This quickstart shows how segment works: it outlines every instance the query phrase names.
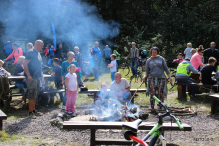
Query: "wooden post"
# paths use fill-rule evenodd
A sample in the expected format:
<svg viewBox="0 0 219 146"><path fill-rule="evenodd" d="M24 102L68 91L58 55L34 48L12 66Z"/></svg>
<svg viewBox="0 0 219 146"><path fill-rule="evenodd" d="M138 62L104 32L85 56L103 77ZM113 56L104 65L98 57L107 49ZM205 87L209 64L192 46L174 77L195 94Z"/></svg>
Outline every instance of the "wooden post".
<svg viewBox="0 0 219 146"><path fill-rule="evenodd" d="M3 128L3 121L4 120L0 119L0 130L4 129Z"/></svg>
<svg viewBox="0 0 219 146"><path fill-rule="evenodd" d="M90 146L95 146L95 140L96 142L95 135L96 129L89 129L91 130L90 141Z"/></svg>
<svg viewBox="0 0 219 146"><path fill-rule="evenodd" d="M184 85L178 85L178 99L183 100L187 100L186 90L186 86Z"/></svg>
<svg viewBox="0 0 219 146"><path fill-rule="evenodd" d="M211 98L211 114L214 114L215 112L215 102L213 98Z"/></svg>
<svg viewBox="0 0 219 146"><path fill-rule="evenodd" d="M134 104L134 98L136 97L133 97L131 101L132 104ZM135 94L133 92L129 92L131 93L131 97Z"/></svg>

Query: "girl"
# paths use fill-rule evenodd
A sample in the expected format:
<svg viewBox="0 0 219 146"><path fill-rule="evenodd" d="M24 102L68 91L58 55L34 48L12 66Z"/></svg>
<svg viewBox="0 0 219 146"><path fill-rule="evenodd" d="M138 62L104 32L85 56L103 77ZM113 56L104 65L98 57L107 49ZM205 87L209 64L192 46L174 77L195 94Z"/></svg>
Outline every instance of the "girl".
<svg viewBox="0 0 219 146"><path fill-rule="evenodd" d="M72 64L67 68L69 69L67 69L69 73L65 76L65 80L66 90L67 88L66 92L67 96L66 107L65 111L69 114L71 114L75 113L75 107L74 107L76 100L78 87L77 80L77 76L75 72L76 72L76 66L73 64Z"/></svg>

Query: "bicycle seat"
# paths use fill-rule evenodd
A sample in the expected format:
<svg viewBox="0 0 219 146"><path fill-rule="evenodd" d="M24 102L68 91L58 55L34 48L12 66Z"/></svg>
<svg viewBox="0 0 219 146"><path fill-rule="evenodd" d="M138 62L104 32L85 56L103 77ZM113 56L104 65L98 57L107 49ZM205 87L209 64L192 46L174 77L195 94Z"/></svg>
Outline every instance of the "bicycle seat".
<svg viewBox="0 0 219 146"><path fill-rule="evenodd" d="M170 71L176 71L174 69L170 69Z"/></svg>
<svg viewBox="0 0 219 146"><path fill-rule="evenodd" d="M142 120L140 119L138 119L132 122L128 122L122 125L122 128L125 129L130 130L135 133L137 133L138 129L138 127L142 122Z"/></svg>

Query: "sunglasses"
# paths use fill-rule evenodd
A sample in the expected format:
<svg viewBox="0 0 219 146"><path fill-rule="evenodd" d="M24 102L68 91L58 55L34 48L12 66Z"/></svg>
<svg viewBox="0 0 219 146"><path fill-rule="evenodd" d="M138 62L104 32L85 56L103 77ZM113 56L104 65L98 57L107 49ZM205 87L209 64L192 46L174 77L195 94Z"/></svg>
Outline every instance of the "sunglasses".
<svg viewBox="0 0 219 146"><path fill-rule="evenodd" d="M152 50L158 50L158 48L152 48Z"/></svg>

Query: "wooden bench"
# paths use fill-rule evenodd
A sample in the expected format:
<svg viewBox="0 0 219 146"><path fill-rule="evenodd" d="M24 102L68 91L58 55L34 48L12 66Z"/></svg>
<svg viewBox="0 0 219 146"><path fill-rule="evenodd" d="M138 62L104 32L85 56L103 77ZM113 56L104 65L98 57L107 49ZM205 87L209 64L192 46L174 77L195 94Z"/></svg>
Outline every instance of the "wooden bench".
<svg viewBox="0 0 219 146"><path fill-rule="evenodd" d="M97 129L122 129L122 124L127 123L125 122L94 122L76 121L65 121L63 125L63 129L90 129L90 146L101 145L130 145L134 142L130 141L122 140L111 139L113 140L105 139L96 139L95 134ZM171 127L171 123L163 123L162 131L166 131L170 130L175 131L180 131L180 130L177 124L174 123L173 122ZM139 126L139 130L150 130L158 123L152 122L141 122L143 123ZM184 127L184 131L192 131L192 129L190 125L186 124L183 123L182 126Z"/></svg>
<svg viewBox="0 0 219 146"><path fill-rule="evenodd" d="M88 96L90 96L94 97L94 102L97 95L97 92L101 90L89 90L87 91L79 91L79 94L88 94ZM137 89L130 89L131 95L133 95L136 91ZM136 92L146 92L146 89L138 89L138 91ZM134 97L132 100L132 103L134 103ZM111 91L109 89L106 91Z"/></svg>
<svg viewBox="0 0 219 146"><path fill-rule="evenodd" d="M39 95L44 94L50 94L57 93L61 93L65 92L65 89L53 89L55 90L50 90L39 93ZM28 94L26 93L12 93L12 97L15 96L23 96Z"/></svg>
<svg viewBox="0 0 219 146"><path fill-rule="evenodd" d="M214 114L216 110L217 110L219 111L219 108L218 109L216 108L219 107L219 100L219 94L211 94L210 96L209 94L209 98L211 98L211 114Z"/></svg>
<svg viewBox="0 0 219 146"><path fill-rule="evenodd" d="M7 115L5 115L5 113L0 110L0 130L2 130L3 124L3 120L6 120L7 119Z"/></svg>

